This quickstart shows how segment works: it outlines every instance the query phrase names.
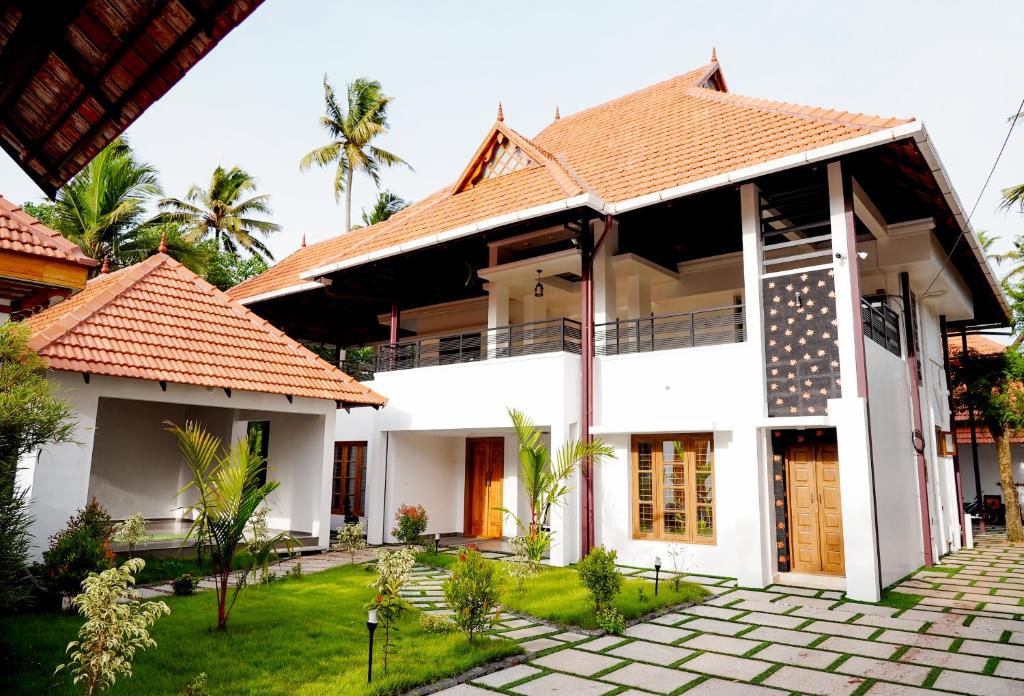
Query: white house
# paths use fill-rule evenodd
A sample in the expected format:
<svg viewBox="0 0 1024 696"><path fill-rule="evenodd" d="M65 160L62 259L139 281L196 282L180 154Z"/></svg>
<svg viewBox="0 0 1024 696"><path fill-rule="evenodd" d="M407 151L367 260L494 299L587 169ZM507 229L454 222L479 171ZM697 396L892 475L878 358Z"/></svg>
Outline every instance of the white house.
<svg viewBox="0 0 1024 696"><path fill-rule="evenodd" d="M953 459L938 452L936 433L951 429L942 343L943 324L1007 321L1007 304L969 228L923 123L741 97L729 91L715 56L709 65L578 113L556 118L531 140L506 126L501 109L474 156L452 163L463 171L448 186L382 223L299 249L264 274L231 290L231 295L295 338L335 346L341 363L389 398L389 407L337 419L334 516L365 516L371 541L389 540L394 510L402 503L425 505L432 532L497 538L517 531L496 507L525 512L507 406L523 410L543 427L552 445L583 436L602 437L618 456L575 478L569 503L553 512L551 562L569 564L596 543L615 548L623 562L647 567L677 544L687 548L688 571L735 577L745 586L794 581L846 589L853 599L877 600L882 588L961 543ZM358 365L350 348L373 346L373 364Z"/></svg>
<svg viewBox="0 0 1024 696"><path fill-rule="evenodd" d="M22 481L30 487L35 539L40 553L48 537L63 527L70 516L94 497L117 519L140 511L151 520L181 519L184 501L176 495L191 478L166 423L199 422L226 445L259 427L270 476L282 483L271 496L269 523L322 548L329 538L330 474L333 465L336 409L383 405L386 400L322 360L162 252L138 264L95 277L76 295L25 320L32 333L30 345L47 361L51 377L59 386L59 395L71 403L76 421L73 443L44 448L22 473Z"/></svg>

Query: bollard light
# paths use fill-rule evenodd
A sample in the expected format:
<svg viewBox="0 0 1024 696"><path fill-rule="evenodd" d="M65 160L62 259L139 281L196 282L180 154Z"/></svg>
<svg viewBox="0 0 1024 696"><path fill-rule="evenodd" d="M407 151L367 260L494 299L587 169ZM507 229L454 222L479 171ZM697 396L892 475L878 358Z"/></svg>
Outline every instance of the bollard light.
<svg viewBox="0 0 1024 696"><path fill-rule="evenodd" d="M439 551L439 546L440 536L441 536L439 532L436 532L434 536L434 550L435 556Z"/></svg>
<svg viewBox="0 0 1024 696"><path fill-rule="evenodd" d="M377 612L375 609L368 610L367 625L369 636L368 667L368 684L372 682L373 649L374 641L374 633L378 623Z"/></svg>
<svg viewBox="0 0 1024 696"><path fill-rule="evenodd" d="M660 569L662 565L660 556L656 556L654 560L655 576L655 595L658 596L659 581Z"/></svg>

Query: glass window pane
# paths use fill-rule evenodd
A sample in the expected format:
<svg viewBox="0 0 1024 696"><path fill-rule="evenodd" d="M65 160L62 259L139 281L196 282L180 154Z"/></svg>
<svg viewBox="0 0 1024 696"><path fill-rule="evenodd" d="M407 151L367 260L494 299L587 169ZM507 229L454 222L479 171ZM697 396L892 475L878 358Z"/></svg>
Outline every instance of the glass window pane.
<svg viewBox="0 0 1024 696"><path fill-rule="evenodd" d="M680 440L664 440L662 444L662 500L664 527L664 534L684 536L688 533L687 504L688 485L684 442Z"/></svg>
<svg viewBox="0 0 1024 696"><path fill-rule="evenodd" d="M710 538L714 536L713 501L714 497L713 486L713 460L712 443L709 438L695 439L695 464L694 468L696 512L697 519L696 526L697 537Z"/></svg>
<svg viewBox="0 0 1024 696"><path fill-rule="evenodd" d="M637 442L637 488L636 493L638 501L638 514L637 527L639 532L647 534L654 532L654 482L653 459L653 446L651 442Z"/></svg>

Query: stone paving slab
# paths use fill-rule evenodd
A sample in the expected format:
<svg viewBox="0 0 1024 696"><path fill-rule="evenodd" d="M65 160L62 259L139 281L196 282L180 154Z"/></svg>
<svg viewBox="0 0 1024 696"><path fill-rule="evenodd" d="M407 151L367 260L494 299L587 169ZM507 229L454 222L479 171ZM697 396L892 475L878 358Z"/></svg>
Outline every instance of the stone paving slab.
<svg viewBox="0 0 1024 696"><path fill-rule="evenodd" d="M540 652L556 646L564 646L565 644L550 638L539 638L518 643L527 653Z"/></svg>
<svg viewBox="0 0 1024 696"><path fill-rule="evenodd" d="M707 618L698 618L683 625L687 630L691 630L717 634L734 635L749 628L747 625L733 622Z"/></svg>
<svg viewBox="0 0 1024 696"><path fill-rule="evenodd" d="M691 659L684 663L685 669L706 674L734 679L749 681L762 673L772 666L771 663L757 660L707 652Z"/></svg>
<svg viewBox="0 0 1024 696"><path fill-rule="evenodd" d="M867 691L865 696L936 696L945 692L940 692L929 689L889 683L883 682L877 682Z"/></svg>
<svg viewBox="0 0 1024 696"><path fill-rule="evenodd" d="M630 637L644 639L664 643L673 643L683 638L693 635L695 632L687 630L649 623L641 623L627 628L623 635Z"/></svg>
<svg viewBox="0 0 1024 696"><path fill-rule="evenodd" d="M760 641L709 634L701 634L683 643L683 647L735 655L742 655L759 646Z"/></svg>
<svg viewBox="0 0 1024 696"><path fill-rule="evenodd" d="M899 658L903 661L934 667L948 668L965 671L976 672L983 672L987 662L987 657L913 647L908 650Z"/></svg>
<svg viewBox="0 0 1024 696"><path fill-rule="evenodd" d="M814 694L822 696L847 696L857 690L863 682L863 678L825 672L790 666L786 666L768 677L764 683L770 686L775 686L798 692Z"/></svg>
<svg viewBox="0 0 1024 696"><path fill-rule="evenodd" d="M777 614L771 614L759 612L749 612L736 620L745 623L778 628L794 628L806 622L806 618Z"/></svg>
<svg viewBox="0 0 1024 696"><path fill-rule="evenodd" d="M799 646L805 646L814 641L819 639L820 635L800 631L770 627L759 627L748 633L744 634L743 638L746 639Z"/></svg>
<svg viewBox="0 0 1024 696"><path fill-rule="evenodd" d="M787 692L763 686L734 682L713 678L707 680L685 692L689 696L771 696L776 695L783 696Z"/></svg>
<svg viewBox="0 0 1024 696"><path fill-rule="evenodd" d="M620 644L626 640L624 637L608 635L605 635L577 646L577 648L585 649L597 652L602 651L612 646Z"/></svg>
<svg viewBox="0 0 1024 696"><path fill-rule="evenodd" d="M824 670L842 655L836 653L809 648L774 644L754 654L759 659L796 666L807 667Z"/></svg>
<svg viewBox="0 0 1024 696"><path fill-rule="evenodd" d="M484 676L473 681L476 683L494 687L500 687L504 685L525 679L528 677L541 674L542 670L536 668L528 665L522 664L507 668Z"/></svg>
<svg viewBox="0 0 1024 696"><path fill-rule="evenodd" d="M929 667L864 657L853 656L843 662L836 668L836 672L919 686L923 684L931 671Z"/></svg>
<svg viewBox="0 0 1024 696"><path fill-rule="evenodd" d="M987 696L1019 696L1024 690L1024 684L1018 681L997 677L946 670L941 673L934 684L935 688L969 694L983 694Z"/></svg>
<svg viewBox="0 0 1024 696"><path fill-rule="evenodd" d="M636 661L653 663L662 666L667 666L693 654L694 650L683 647L677 647L637 640L608 650L606 654Z"/></svg>
<svg viewBox="0 0 1024 696"><path fill-rule="evenodd" d="M571 673L583 676L589 676L608 669L622 663L620 659L604 654L583 651L573 648L568 648L533 660L532 664L558 671Z"/></svg>
<svg viewBox="0 0 1024 696"><path fill-rule="evenodd" d="M647 664L633 663L602 676L602 680L664 694L670 693L698 679L700 675Z"/></svg>
<svg viewBox="0 0 1024 696"><path fill-rule="evenodd" d="M866 641L838 636L831 636L815 647L856 655L881 658L885 659L890 658L897 649L897 645L870 641Z"/></svg>
<svg viewBox="0 0 1024 696"><path fill-rule="evenodd" d="M570 694L581 696L601 696L618 688L614 685L590 680L566 674L552 673L512 688L511 692L528 696L566 696Z"/></svg>

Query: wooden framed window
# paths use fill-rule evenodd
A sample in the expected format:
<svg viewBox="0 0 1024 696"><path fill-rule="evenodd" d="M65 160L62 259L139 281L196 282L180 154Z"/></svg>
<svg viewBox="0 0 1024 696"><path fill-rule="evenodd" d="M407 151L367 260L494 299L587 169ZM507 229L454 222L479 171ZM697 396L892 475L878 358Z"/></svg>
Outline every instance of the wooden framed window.
<svg viewBox="0 0 1024 696"><path fill-rule="evenodd" d="M332 489L331 510L332 514L354 517L360 517L365 515L364 509L366 478L366 442L336 442L335 447Z"/></svg>
<svg viewBox="0 0 1024 696"><path fill-rule="evenodd" d="M935 426L935 430L937 450L938 456L954 456L956 452L956 446L953 434L951 431L942 430L939 426Z"/></svg>
<svg viewBox="0 0 1024 696"><path fill-rule="evenodd" d="M697 434L675 434L634 436L632 440L632 469L633 537L643 539L658 539L699 543L716 543L716 521L714 509L714 477L713 436L709 433Z"/></svg>

